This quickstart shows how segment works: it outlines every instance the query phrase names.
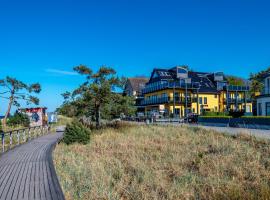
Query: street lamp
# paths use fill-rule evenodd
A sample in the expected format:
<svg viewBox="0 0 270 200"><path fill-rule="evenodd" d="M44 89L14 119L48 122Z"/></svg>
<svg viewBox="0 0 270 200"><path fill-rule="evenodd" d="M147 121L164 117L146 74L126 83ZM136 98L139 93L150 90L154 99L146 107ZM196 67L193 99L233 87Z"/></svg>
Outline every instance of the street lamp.
<svg viewBox="0 0 270 200"><path fill-rule="evenodd" d="M191 84L191 78L187 78L183 80L185 80L185 117L187 117L188 105L187 99L188 89L187 91L188 87L187 89L187 84Z"/></svg>

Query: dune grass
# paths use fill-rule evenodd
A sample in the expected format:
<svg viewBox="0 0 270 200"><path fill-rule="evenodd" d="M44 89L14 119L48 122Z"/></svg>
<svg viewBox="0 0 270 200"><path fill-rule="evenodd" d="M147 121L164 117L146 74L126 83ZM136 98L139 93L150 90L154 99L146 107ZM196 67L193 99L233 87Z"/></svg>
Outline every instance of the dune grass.
<svg viewBox="0 0 270 200"><path fill-rule="evenodd" d="M137 199L172 199L269 199L270 195L270 143L265 140L260 140L244 135L233 137L217 133L213 131L196 128L165 126L133 126L116 129L108 128L92 134L90 143L86 145L73 144L68 146L62 143L57 146L54 153L54 162L66 199Z"/></svg>
<svg viewBox="0 0 270 200"><path fill-rule="evenodd" d="M66 126L67 124L72 122L72 118L67 117L62 115L58 115L57 118L58 118L57 123L50 124L51 130L53 132L55 132L57 128L57 127L62 126Z"/></svg>

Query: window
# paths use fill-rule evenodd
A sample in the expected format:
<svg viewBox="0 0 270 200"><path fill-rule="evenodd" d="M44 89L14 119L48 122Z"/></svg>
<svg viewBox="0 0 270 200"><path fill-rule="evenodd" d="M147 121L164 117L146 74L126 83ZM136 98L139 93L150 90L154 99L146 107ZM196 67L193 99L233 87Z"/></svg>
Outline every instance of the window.
<svg viewBox="0 0 270 200"><path fill-rule="evenodd" d="M207 104L207 97L204 97L204 104Z"/></svg>
<svg viewBox="0 0 270 200"><path fill-rule="evenodd" d="M265 93L270 94L270 78L268 78L267 81L267 92Z"/></svg>
<svg viewBox="0 0 270 200"><path fill-rule="evenodd" d="M222 82L217 82L217 89L219 90L223 90L223 89L226 85L226 83Z"/></svg>
<svg viewBox="0 0 270 200"><path fill-rule="evenodd" d="M262 116L262 104L260 103L258 103L258 115L261 116Z"/></svg>
<svg viewBox="0 0 270 200"><path fill-rule="evenodd" d="M247 106L246 107L246 112L249 113L251 112L251 106L249 105Z"/></svg>
<svg viewBox="0 0 270 200"><path fill-rule="evenodd" d="M180 110L181 109L177 108L176 107L174 115L175 114L176 115L180 115Z"/></svg>
<svg viewBox="0 0 270 200"><path fill-rule="evenodd" d="M162 98L166 98L167 96L167 94L166 93L162 93Z"/></svg>
<svg viewBox="0 0 270 200"><path fill-rule="evenodd" d="M202 97L199 97L199 104L202 104Z"/></svg>
<svg viewBox="0 0 270 200"><path fill-rule="evenodd" d="M266 102L265 104L266 108L266 116L270 116L270 102Z"/></svg>

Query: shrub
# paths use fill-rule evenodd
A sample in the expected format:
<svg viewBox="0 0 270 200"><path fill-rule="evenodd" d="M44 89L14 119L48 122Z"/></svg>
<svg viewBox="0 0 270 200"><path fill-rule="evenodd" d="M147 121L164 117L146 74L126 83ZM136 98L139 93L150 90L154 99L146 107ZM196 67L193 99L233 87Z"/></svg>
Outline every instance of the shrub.
<svg viewBox="0 0 270 200"><path fill-rule="evenodd" d="M233 117L231 116L199 116L199 118L214 118L217 119L215 118L220 119L228 119Z"/></svg>
<svg viewBox="0 0 270 200"><path fill-rule="evenodd" d="M29 117L26 114L22 113L16 112L14 115L9 118L7 124L10 126L16 126L21 125L25 127L28 127L30 123Z"/></svg>
<svg viewBox="0 0 270 200"><path fill-rule="evenodd" d="M67 125L66 128L63 139L63 142L67 144L68 145L74 143L87 144L90 140L90 133L91 133L89 129L88 129L84 126L78 121L73 121L73 122Z"/></svg>
<svg viewBox="0 0 270 200"><path fill-rule="evenodd" d="M229 115L233 117L234 118L239 118L243 116L244 116L245 112L243 110L239 111L230 110L229 113Z"/></svg>

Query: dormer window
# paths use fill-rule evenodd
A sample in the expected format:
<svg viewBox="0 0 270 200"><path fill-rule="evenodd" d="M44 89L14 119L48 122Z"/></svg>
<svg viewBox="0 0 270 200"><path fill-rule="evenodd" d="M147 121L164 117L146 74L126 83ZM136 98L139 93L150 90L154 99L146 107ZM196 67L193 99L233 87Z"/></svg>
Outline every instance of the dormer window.
<svg viewBox="0 0 270 200"><path fill-rule="evenodd" d="M188 70L182 67L177 67L176 71L177 73L177 78L184 79L188 78Z"/></svg>
<svg viewBox="0 0 270 200"><path fill-rule="evenodd" d="M214 81L223 81L224 80L224 76L223 72L217 72L215 73L214 74Z"/></svg>

